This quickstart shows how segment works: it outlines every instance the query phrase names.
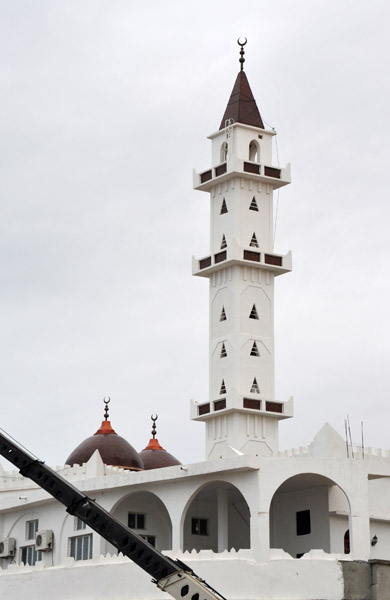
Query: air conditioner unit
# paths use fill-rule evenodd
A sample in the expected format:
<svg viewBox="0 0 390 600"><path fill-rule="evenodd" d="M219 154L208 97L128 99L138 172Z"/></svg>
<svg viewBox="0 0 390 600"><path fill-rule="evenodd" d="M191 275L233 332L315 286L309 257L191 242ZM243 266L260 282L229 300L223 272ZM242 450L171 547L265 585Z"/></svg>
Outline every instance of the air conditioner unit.
<svg viewBox="0 0 390 600"><path fill-rule="evenodd" d="M15 538L7 538L1 541L0 542L0 558L11 557L15 556L15 547L16 545Z"/></svg>
<svg viewBox="0 0 390 600"><path fill-rule="evenodd" d="M48 551L52 550L53 546L53 530L43 530L37 532L35 540L35 547L36 551Z"/></svg>

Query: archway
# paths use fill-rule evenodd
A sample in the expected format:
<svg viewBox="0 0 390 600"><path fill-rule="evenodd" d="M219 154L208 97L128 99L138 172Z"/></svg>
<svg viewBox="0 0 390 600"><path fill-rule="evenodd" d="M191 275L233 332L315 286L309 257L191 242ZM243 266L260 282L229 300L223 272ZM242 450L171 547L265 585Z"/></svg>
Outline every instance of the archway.
<svg viewBox="0 0 390 600"><path fill-rule="evenodd" d="M144 538L159 550L170 550L172 547L172 526L169 514L164 504L155 494L145 491L140 491L127 496L121 499L114 507L111 512L116 517Z"/></svg>
<svg viewBox="0 0 390 600"><path fill-rule="evenodd" d="M270 548L281 548L295 558L299 558L312 549L321 549L328 553L345 553L344 533L349 526L350 507L348 499L343 491L335 482L324 476L311 473L305 473L288 478L276 491L272 499L270 510Z"/></svg>
<svg viewBox="0 0 390 600"><path fill-rule="evenodd" d="M220 155L220 163L224 163L227 161L228 153L228 146L227 142L223 142L222 146L221 144Z"/></svg>
<svg viewBox="0 0 390 600"><path fill-rule="evenodd" d="M183 528L183 550L195 550L210 549L216 552L221 552L226 549L250 548L250 514L248 505L244 497L236 487L226 482L213 482L202 487L190 500L185 513Z"/></svg>
<svg viewBox="0 0 390 600"><path fill-rule="evenodd" d="M259 163L260 161L260 149L258 144L256 140L252 140L249 145L249 161Z"/></svg>

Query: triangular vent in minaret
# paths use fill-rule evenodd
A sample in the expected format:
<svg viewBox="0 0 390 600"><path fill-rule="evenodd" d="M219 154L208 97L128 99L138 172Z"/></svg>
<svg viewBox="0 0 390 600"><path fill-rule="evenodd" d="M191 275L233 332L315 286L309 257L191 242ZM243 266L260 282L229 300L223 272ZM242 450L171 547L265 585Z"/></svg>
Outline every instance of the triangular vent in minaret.
<svg viewBox="0 0 390 600"><path fill-rule="evenodd" d="M227 247L227 243L226 240L225 235L223 235L220 249L225 249Z"/></svg>
<svg viewBox="0 0 390 600"><path fill-rule="evenodd" d="M254 319L259 319L257 311L255 304L254 304L251 311L249 318Z"/></svg>
<svg viewBox="0 0 390 600"><path fill-rule="evenodd" d="M260 390L258 385L257 382L256 378L254 378L253 383L251 388L250 393L255 393L260 394Z"/></svg>
<svg viewBox="0 0 390 600"><path fill-rule="evenodd" d="M259 245L255 233L253 233L250 244L251 247L257 247L258 249Z"/></svg>
<svg viewBox="0 0 390 600"><path fill-rule="evenodd" d="M250 205L249 209L255 211L259 211L257 203L255 197L253 197Z"/></svg>
<svg viewBox="0 0 390 600"><path fill-rule="evenodd" d="M227 320L226 313L224 307L222 307L222 309L220 317L220 321L225 321Z"/></svg>
<svg viewBox="0 0 390 600"><path fill-rule="evenodd" d="M227 357L227 352L225 346L224 342L223 344L222 342L222 347L221 351L220 358Z"/></svg>
<svg viewBox="0 0 390 600"><path fill-rule="evenodd" d="M260 354L255 340L253 343L253 345L250 354L250 356L260 356Z"/></svg>
<svg viewBox="0 0 390 600"><path fill-rule="evenodd" d="M222 380L222 382L220 390L220 395L226 394L226 388L224 380Z"/></svg>
<svg viewBox="0 0 390 600"><path fill-rule="evenodd" d="M227 213L228 211L225 199L224 197L223 199L220 213L221 215Z"/></svg>

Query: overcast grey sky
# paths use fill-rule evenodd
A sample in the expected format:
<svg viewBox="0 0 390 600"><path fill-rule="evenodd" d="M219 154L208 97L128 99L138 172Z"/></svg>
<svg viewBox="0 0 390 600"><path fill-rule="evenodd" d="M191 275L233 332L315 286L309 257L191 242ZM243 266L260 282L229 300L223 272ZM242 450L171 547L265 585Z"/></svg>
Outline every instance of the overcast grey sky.
<svg viewBox="0 0 390 600"><path fill-rule="evenodd" d="M0 0L0 370L1 426L50 464L61 464L80 441L96 431L103 415L102 396L111 395L111 420L116 431L141 450L150 438L150 413L159 413L158 434L161 444L185 463L204 459L203 424L189 422L189 399L205 402L208 395L208 282L191 276L191 255L204 256L209 248L208 196L192 190L192 168L205 169L210 165L210 143L205 137L218 128L238 70L237 36L247 36L246 71L263 119L277 130L281 165L291 161L293 183L280 191L275 250L293 251L293 273L279 278L276 285L276 388L279 401L295 396L295 417L281 424L281 448L308 444L326 420L343 434L344 416L349 413L354 440L359 441L360 421L364 421L367 445L390 448L389 233L389 5L386 1L249 0L215 2L100 0Z"/></svg>

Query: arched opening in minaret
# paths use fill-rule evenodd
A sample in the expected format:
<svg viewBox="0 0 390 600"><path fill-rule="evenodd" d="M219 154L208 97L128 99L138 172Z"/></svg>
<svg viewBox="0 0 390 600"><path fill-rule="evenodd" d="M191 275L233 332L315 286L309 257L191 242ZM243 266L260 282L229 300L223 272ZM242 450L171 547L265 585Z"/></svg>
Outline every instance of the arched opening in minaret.
<svg viewBox="0 0 390 600"><path fill-rule="evenodd" d="M183 515L183 551L210 549L217 553L233 549L250 548L250 514L248 505L243 495L236 487L229 483L220 481L207 484L195 493L189 501Z"/></svg>
<svg viewBox="0 0 390 600"><path fill-rule="evenodd" d="M139 491L126 496L120 500L113 508L111 513L126 525L132 529L159 550L170 550L172 547L172 526L169 514L163 502L153 493L146 491ZM117 550L107 542L107 548L106 552L113 553L117 553Z"/></svg>
<svg viewBox="0 0 390 600"><path fill-rule="evenodd" d="M220 163L223 163L227 161L228 153L228 146L227 142L223 142L222 146L221 144L220 155Z"/></svg>
<svg viewBox="0 0 390 600"><path fill-rule="evenodd" d="M345 532L344 537L344 554L349 554L350 552L350 540L349 529Z"/></svg>
<svg viewBox="0 0 390 600"><path fill-rule="evenodd" d="M298 558L313 549L321 549L325 552L330 553L342 554L346 553L345 532L349 528L350 510L349 500L343 490L332 480L324 476L311 473L304 473L289 478L278 488L272 499L270 510L270 548L282 548L294 558Z"/></svg>
<svg viewBox="0 0 390 600"><path fill-rule="evenodd" d="M258 143L254 140L252 140L249 145L249 160L252 162L260 163L260 148Z"/></svg>

